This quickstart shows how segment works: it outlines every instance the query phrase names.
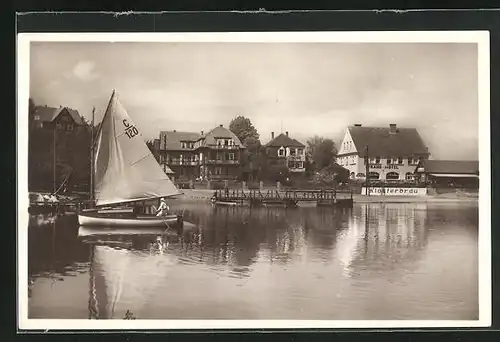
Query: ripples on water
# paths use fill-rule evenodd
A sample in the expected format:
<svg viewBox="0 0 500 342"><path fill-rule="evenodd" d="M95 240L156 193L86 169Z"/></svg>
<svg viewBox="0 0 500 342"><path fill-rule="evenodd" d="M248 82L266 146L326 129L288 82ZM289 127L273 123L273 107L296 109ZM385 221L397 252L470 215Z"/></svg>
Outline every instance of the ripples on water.
<svg viewBox="0 0 500 342"><path fill-rule="evenodd" d="M356 205L351 209L308 208L284 209L213 208L207 205L178 204L187 221L194 223L181 237L172 234L158 241L159 231L150 231L149 235L107 236L91 239L79 237L76 216L53 218L33 216L30 220L28 249L30 287L29 318L124 318L132 313L134 317L146 319L431 319L478 319L478 260L477 251L478 205L378 204Z"/></svg>

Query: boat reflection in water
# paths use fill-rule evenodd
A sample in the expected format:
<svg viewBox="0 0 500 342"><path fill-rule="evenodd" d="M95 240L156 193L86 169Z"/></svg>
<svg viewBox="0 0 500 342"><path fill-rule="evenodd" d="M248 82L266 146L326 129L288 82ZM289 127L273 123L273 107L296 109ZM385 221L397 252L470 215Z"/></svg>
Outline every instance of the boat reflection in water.
<svg viewBox="0 0 500 342"><path fill-rule="evenodd" d="M145 319L476 319L478 313L477 288L477 205L462 208L417 204L378 204L356 205L352 208L301 208L297 209L218 207L171 202L171 209L177 205L184 210L185 220L191 222L182 234L161 228L136 231L130 230L79 229L70 237L71 226L66 227L66 252L56 253L55 260L69 267L86 258L85 278L78 278L78 291L73 283L71 291L63 291L68 281L60 283L57 295L53 295L50 288L36 283L30 305L30 317L112 319L134 318ZM43 278L42 273L33 271L34 277ZM55 265L48 263L44 267L53 269ZM30 252L35 248L30 239Z"/></svg>

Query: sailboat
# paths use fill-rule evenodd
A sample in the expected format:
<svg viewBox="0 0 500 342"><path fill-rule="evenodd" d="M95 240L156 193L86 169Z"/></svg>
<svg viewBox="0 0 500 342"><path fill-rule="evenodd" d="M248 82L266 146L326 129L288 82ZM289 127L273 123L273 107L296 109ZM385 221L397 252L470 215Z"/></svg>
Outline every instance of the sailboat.
<svg viewBox="0 0 500 342"><path fill-rule="evenodd" d="M153 214L139 212L137 204L156 199L161 197L166 198L181 194L177 188L163 171L144 141L140 132L120 102L115 90L113 91L97 135L95 156L92 157L92 186L91 193L93 208L83 210L78 213L78 221L81 226L114 227L162 227L180 224L182 227L182 215L169 215L158 217Z"/></svg>

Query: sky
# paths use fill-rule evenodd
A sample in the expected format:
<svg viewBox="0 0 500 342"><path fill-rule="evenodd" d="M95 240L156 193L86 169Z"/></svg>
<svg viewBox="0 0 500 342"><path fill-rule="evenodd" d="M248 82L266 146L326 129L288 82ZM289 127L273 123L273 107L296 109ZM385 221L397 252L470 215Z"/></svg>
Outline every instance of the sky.
<svg viewBox="0 0 500 342"><path fill-rule="evenodd" d="M365 126L383 127L393 123L401 127L416 127L434 159L450 159L465 160L478 159L478 96L477 45L469 43L189 43L33 42L30 51L30 95L37 105L66 106L76 109L89 120L95 105L97 121L101 119L114 88L122 103L146 139L157 138L160 130L207 131L220 124L228 127L231 119L239 115L247 116L259 132L262 144L269 141L272 133L289 132L290 136L304 142L314 134L330 138L339 145L348 125L359 123Z"/></svg>

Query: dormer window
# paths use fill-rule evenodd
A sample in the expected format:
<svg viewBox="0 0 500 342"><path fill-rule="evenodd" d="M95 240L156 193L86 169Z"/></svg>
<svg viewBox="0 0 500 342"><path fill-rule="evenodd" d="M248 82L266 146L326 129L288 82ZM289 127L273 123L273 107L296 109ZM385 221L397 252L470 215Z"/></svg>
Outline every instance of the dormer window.
<svg viewBox="0 0 500 342"><path fill-rule="evenodd" d="M40 116L38 115L34 115L34 120L38 121L39 119L40 121Z"/></svg>
<svg viewBox="0 0 500 342"><path fill-rule="evenodd" d="M280 156L284 156L285 154L285 150L282 148L281 147L278 151L278 155Z"/></svg>

